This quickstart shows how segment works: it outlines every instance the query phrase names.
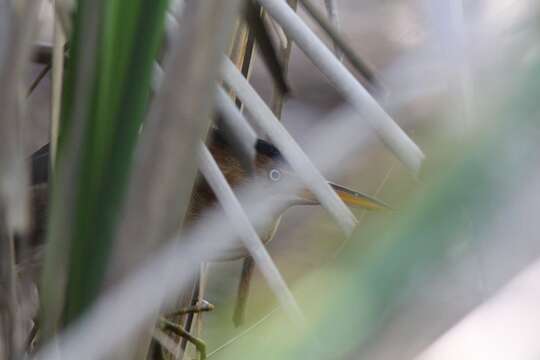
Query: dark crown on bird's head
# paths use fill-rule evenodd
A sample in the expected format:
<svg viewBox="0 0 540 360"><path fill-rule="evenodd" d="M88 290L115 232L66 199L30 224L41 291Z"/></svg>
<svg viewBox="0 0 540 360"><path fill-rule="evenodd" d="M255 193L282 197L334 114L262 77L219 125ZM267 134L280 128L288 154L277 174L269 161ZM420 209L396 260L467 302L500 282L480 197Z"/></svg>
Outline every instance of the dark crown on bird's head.
<svg viewBox="0 0 540 360"><path fill-rule="evenodd" d="M273 160L280 161L284 160L280 152L275 146L270 143L266 141L258 138L255 144L256 153L261 154L269 157Z"/></svg>

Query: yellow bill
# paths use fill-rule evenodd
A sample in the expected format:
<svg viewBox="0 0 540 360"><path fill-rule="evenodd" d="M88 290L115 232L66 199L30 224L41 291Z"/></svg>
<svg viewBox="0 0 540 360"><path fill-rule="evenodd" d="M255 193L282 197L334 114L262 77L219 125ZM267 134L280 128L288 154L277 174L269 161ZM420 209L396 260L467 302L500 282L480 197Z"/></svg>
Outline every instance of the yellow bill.
<svg viewBox="0 0 540 360"><path fill-rule="evenodd" d="M329 183L329 184L334 190L337 194L347 205L361 208L369 210L374 210L391 209L388 205L377 199L368 195L347 188L337 184Z"/></svg>

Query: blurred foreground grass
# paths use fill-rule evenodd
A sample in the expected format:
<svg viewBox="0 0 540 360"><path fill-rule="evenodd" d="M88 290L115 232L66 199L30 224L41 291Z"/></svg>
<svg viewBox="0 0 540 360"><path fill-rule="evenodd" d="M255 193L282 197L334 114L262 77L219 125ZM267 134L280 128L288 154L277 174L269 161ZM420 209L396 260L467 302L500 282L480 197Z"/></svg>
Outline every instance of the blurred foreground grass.
<svg viewBox="0 0 540 360"><path fill-rule="evenodd" d="M304 275L295 275L293 290L309 320L305 330L291 325L278 308L268 316L272 307L260 300L260 309L249 309L258 315L251 316L252 324L263 318L262 322L213 355L217 359L236 358L247 355L262 359L294 359L357 358L367 345L374 342L384 328L390 326L404 298L411 297L410 292L423 290L410 285L419 279L430 279L445 271L445 265L455 257L463 259L474 255L471 250L483 246L497 248L499 239L491 238L494 224L527 187L536 170L540 128L537 95L540 91L540 63L534 62L524 66L496 86L506 87L486 91L488 97L479 91L476 101L475 125L471 124L471 131L456 140L455 134L441 133L419 139L430 156L413 193L401 193L403 199L392 198L392 205L397 204L397 209L389 213L370 215L334 257L339 238L320 238L306 227L294 231L295 236L306 237L303 241L323 249L321 268ZM215 348L242 332L229 329L224 325L207 331ZM294 256L289 256L281 251L277 260L287 274L287 267L294 269ZM431 326L420 318L402 337L414 339L414 332L426 333L414 327ZM222 299L224 310L215 312L220 322L226 323L228 307ZM440 302L440 316L444 317L446 302L461 301L455 298ZM390 347L403 345L378 342L379 347ZM320 218L309 222L317 228L321 227ZM437 116L460 116L458 111L451 114L438 113ZM384 191L396 195L395 191L387 186ZM399 187L406 179L392 181ZM470 279L478 278L478 273L470 273ZM505 254L500 254L500 262L505 262ZM489 295L493 289L489 289L482 297ZM439 330L434 329L432 336L436 336ZM477 271L483 271L479 262Z"/></svg>

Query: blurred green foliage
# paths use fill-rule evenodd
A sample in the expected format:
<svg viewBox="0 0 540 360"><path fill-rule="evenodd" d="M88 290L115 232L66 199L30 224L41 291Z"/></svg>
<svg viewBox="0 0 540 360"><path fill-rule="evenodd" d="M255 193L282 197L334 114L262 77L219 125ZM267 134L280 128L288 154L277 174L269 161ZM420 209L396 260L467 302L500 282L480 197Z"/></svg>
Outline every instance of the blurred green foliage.
<svg viewBox="0 0 540 360"><path fill-rule="evenodd" d="M73 125L76 117L82 117L83 131L78 147L80 156L74 174L76 179L74 199L54 198L74 202L74 220L69 242L69 277L67 281L65 320L68 323L82 313L101 291L114 236L114 231L129 175L134 146L148 106L154 62L163 36L167 1L131 0L101 1L100 7L93 1L79 0L74 17L74 29L71 39L64 86L60 125L58 158L60 159L72 150ZM84 113L80 113L77 101L81 101L81 62L87 57L93 57L93 77L87 85L91 97ZM83 42L83 18L92 12L92 8L100 9L96 49L92 52L92 46ZM50 233L53 241L55 229L51 229ZM60 193L64 189L52 189Z"/></svg>
<svg viewBox="0 0 540 360"><path fill-rule="evenodd" d="M527 177L539 149L537 137L540 131L537 115L540 109L536 96L540 91L540 67L536 64L524 68L513 78L503 84L508 87L495 98L478 97L478 127L471 127L471 132L457 141L446 134L434 137L432 133L425 146L430 160L413 195L403 195L407 200L392 214L384 214L374 217L360 227L336 258L319 270L305 276L295 284L294 291L309 319L306 328L294 327L279 309L263 323L225 348L211 355L217 359L230 359L248 355L260 359L300 359L355 358L386 324L402 299L410 281L420 274L428 278L438 272L452 250L463 241L464 229L472 230L475 235L465 241L490 243L489 235L496 214L512 200L521 181ZM413 333L415 324L411 324Z"/></svg>

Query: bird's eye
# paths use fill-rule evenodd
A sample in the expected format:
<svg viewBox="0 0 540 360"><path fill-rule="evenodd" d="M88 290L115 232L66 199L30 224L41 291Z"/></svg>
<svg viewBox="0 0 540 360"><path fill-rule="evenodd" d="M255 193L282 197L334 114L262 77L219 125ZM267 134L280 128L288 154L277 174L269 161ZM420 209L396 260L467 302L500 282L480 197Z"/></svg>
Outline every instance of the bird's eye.
<svg viewBox="0 0 540 360"><path fill-rule="evenodd" d="M270 179L271 180L275 182L279 181L281 178L281 172L277 169L271 169L268 174L268 175Z"/></svg>

